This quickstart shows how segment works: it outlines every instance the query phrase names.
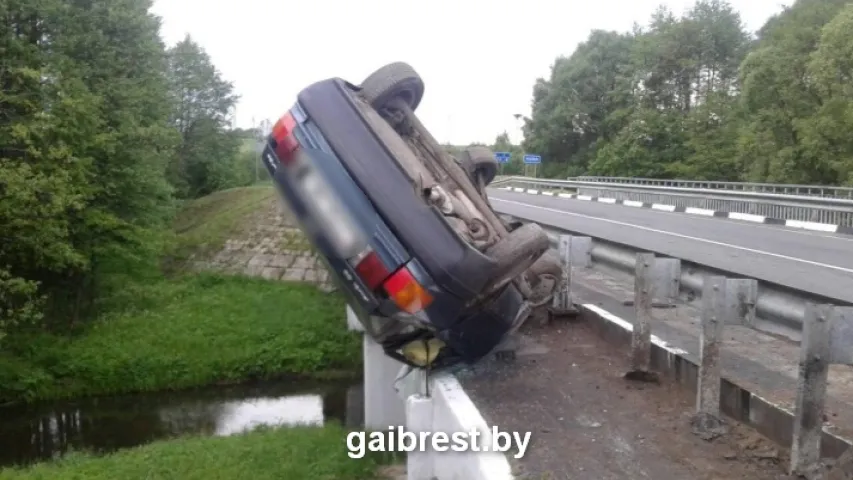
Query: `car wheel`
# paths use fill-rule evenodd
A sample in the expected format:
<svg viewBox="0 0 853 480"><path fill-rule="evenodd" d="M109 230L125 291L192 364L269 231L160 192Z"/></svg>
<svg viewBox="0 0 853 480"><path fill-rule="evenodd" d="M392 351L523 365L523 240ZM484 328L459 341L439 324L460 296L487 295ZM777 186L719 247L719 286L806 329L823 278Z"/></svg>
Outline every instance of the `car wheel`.
<svg viewBox="0 0 853 480"><path fill-rule="evenodd" d="M423 80L411 66L403 62L396 62L381 67L365 79L360 86L364 98L375 110L381 110L389 104L394 99L400 98L414 111L422 100L425 88Z"/></svg>
<svg viewBox="0 0 853 480"><path fill-rule="evenodd" d="M478 176L481 178L484 186L489 185L495 177L499 168L493 152L489 148L478 146L473 146L465 149L460 156L460 164L472 180L475 185L479 184L476 180Z"/></svg>
<svg viewBox="0 0 853 480"><path fill-rule="evenodd" d="M500 288L522 274L542 256L549 248L549 240L547 235L538 224L530 223L515 229L484 252L488 256L497 262L496 272L493 278L492 289Z"/></svg>

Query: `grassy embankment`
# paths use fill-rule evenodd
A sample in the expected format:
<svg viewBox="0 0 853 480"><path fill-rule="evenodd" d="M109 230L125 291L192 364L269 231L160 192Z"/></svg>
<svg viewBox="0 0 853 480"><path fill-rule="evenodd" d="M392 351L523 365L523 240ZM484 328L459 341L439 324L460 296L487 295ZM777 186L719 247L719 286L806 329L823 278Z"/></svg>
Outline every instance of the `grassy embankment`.
<svg viewBox="0 0 853 480"><path fill-rule="evenodd" d="M360 367L359 340L343 327L344 302L337 295L320 292L313 286L215 274L190 273L168 277L159 274L143 281L127 281L108 298L103 315L74 337L40 334L7 338L0 353L0 403L129 392L173 389L283 375L313 377L353 373ZM272 199L271 187L250 187L221 192L189 203L177 218L172 263L180 262L192 255L206 255L217 251L227 239L242 229L259 207Z"/></svg>
<svg viewBox="0 0 853 480"><path fill-rule="evenodd" d="M380 454L369 454L360 459L349 459L344 442L346 433L339 425L320 428L262 429L246 434L229 437L196 437L157 442L137 448L125 450L103 457L95 457L83 454L71 454L55 462L39 464L29 468L0 470L0 480L173 480L307 480L311 479L334 480L377 479L379 466L390 458Z"/></svg>
<svg viewBox="0 0 853 480"><path fill-rule="evenodd" d="M358 337L346 331L343 319L344 303L338 296L321 292L313 286L241 277L186 272L175 276L156 275L143 281L130 281L109 297L104 314L74 337L43 334L20 335L7 338L0 353L0 401L29 401L124 392L166 390L276 376L320 377L356 373L360 366ZM0 478L19 479L106 478L229 478L304 478L349 479L368 478L376 471L376 458L353 460L346 456L345 432L339 425L319 428L265 430L224 438L186 438L160 442L101 458L79 453L58 461L27 468L0 470ZM172 264L216 252L228 238L244 229L254 213L273 196L272 188L259 186L220 192L186 204L175 222L176 241L169 257Z"/></svg>

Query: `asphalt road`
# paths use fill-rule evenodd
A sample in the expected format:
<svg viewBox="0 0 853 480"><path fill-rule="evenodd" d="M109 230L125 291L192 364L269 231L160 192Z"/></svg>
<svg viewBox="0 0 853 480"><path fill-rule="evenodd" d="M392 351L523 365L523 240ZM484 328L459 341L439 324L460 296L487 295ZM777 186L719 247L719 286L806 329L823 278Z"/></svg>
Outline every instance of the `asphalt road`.
<svg viewBox="0 0 853 480"><path fill-rule="evenodd" d="M492 205L496 211L538 223L608 240L675 257L745 276L771 282L835 299L853 303L853 237L710 217L704 217L617 205L491 189L489 193Z"/></svg>

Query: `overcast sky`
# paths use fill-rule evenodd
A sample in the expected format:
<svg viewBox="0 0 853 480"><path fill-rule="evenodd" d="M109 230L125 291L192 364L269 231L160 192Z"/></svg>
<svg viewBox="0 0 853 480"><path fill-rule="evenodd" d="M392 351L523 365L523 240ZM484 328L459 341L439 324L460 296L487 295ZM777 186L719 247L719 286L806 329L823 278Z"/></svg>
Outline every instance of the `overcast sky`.
<svg viewBox="0 0 853 480"><path fill-rule="evenodd" d="M477 141L489 143L505 129L516 143L522 137L514 113L529 115L534 79L548 76L556 56L570 54L592 29L629 30L635 21L645 25L657 5L666 4L679 14L692 5L694 0L595 0L582 2L563 0L434 0L419 2L400 0L155 0L154 13L163 18L162 35L169 46L189 34L205 49L226 79L232 82L241 98L237 111L237 125L247 128L265 118L275 121L292 104L301 88L315 81L336 76L358 83L376 68L392 61L407 61L421 74L427 90L417 113L439 141L462 145ZM791 0L731 0L751 32L759 28L768 17L778 12Z"/></svg>

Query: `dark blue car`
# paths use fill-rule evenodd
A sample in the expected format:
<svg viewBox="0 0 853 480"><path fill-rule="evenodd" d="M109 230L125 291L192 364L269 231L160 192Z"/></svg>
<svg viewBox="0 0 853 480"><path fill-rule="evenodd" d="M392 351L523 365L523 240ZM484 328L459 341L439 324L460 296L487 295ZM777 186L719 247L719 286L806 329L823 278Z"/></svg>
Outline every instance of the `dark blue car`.
<svg viewBox="0 0 853 480"><path fill-rule="evenodd" d="M301 91L294 106L276 123L263 151L263 161L285 203L319 253L366 330L383 347L387 355L415 367L441 368L462 362L473 363L490 352L529 316L531 305L544 303L542 298L530 299L543 277L558 278L559 271L552 260L544 261L549 239L537 225L512 225L497 217L489 205L485 189L498 170L492 153L475 147L455 156L446 153L413 114L423 95L424 84L409 64L395 63L381 68L358 86L338 78L319 81ZM412 345L429 345L428 359L405 354Z"/></svg>

